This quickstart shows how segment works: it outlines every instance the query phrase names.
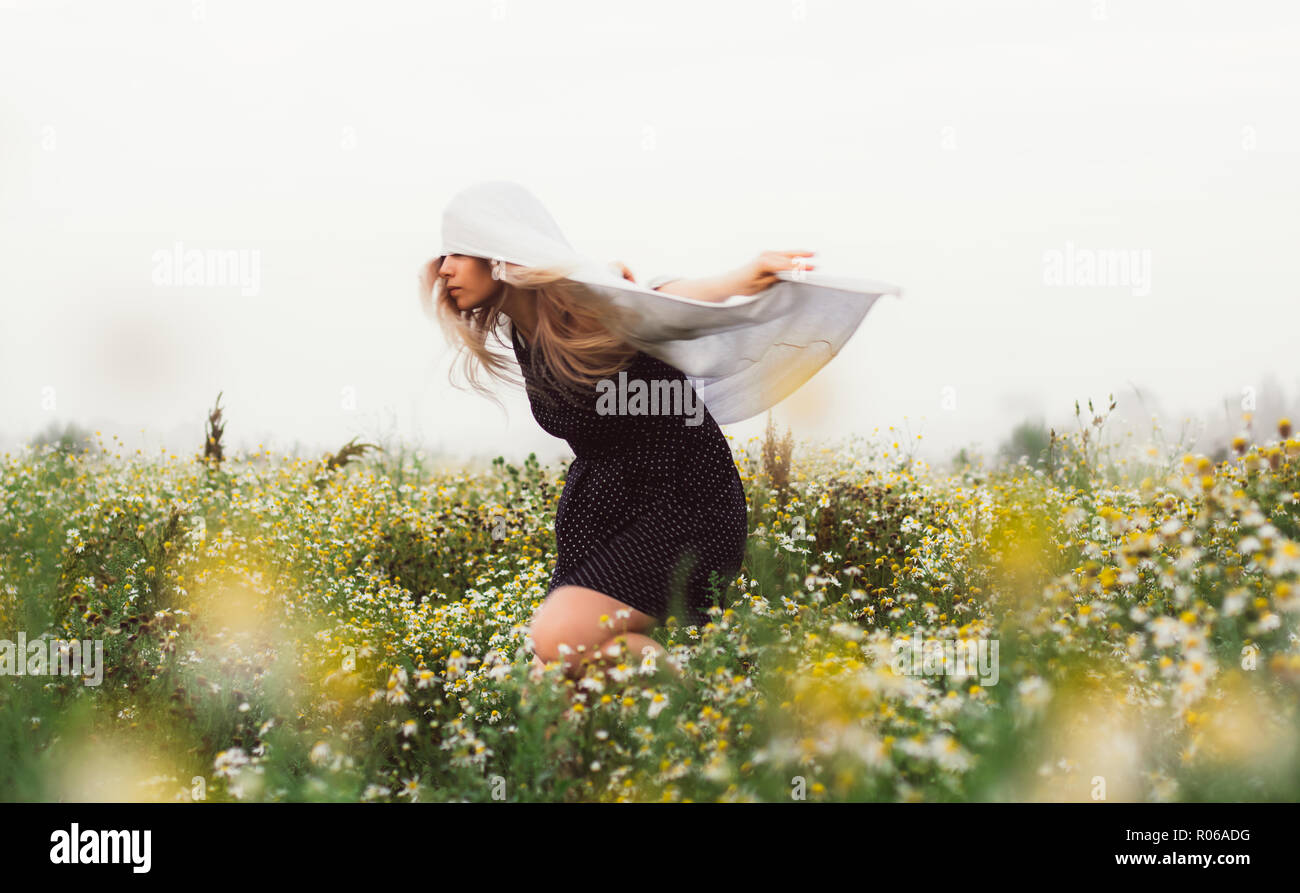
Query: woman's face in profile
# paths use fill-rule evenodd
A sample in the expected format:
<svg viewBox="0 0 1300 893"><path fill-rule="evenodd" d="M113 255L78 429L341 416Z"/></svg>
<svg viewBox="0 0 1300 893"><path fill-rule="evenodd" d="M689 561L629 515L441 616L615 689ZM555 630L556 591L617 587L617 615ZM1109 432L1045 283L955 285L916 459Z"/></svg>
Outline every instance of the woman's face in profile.
<svg viewBox="0 0 1300 893"><path fill-rule="evenodd" d="M439 278L443 279L449 298L460 311L469 311L498 297L503 284L492 276L490 263L485 259L468 255L451 254L444 257L438 272Z"/></svg>

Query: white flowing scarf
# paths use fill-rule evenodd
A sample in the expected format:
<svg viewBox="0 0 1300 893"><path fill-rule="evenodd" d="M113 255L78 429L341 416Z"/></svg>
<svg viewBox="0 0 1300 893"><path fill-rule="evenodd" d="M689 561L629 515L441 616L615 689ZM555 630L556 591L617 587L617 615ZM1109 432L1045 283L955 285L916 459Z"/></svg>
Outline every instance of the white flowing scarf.
<svg viewBox="0 0 1300 893"><path fill-rule="evenodd" d="M442 217L442 254L466 255L529 267L560 267L568 271L567 278L584 284L593 298L618 309L624 321L621 333L632 346L683 371L718 424L731 424L757 415L793 393L835 356L856 330L881 294L902 295L897 285L801 270L776 273L779 281L754 295L735 295L722 302L709 302L667 294L626 280L611 267L575 252L541 202L523 186L509 181L487 181L463 189L447 204ZM665 282L679 277L656 277L652 282Z"/></svg>

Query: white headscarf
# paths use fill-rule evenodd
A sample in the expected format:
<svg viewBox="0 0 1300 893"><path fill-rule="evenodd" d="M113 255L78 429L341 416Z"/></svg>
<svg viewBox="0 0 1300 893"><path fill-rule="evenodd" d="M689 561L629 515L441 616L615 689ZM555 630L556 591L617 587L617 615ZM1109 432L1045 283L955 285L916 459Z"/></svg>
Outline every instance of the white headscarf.
<svg viewBox="0 0 1300 893"><path fill-rule="evenodd" d="M831 276L815 271L780 272L777 283L752 296L735 295L718 304L672 295L627 281L607 265L576 253L542 203L522 185L506 181L487 181L463 189L447 204L442 217L442 254L468 255L531 267L564 267L569 279L584 283L595 298L624 311L631 322L622 333L633 346L670 364L691 378L696 392L718 424L731 424L761 413L798 389L840 351L882 294L902 295L898 286L863 279Z"/></svg>

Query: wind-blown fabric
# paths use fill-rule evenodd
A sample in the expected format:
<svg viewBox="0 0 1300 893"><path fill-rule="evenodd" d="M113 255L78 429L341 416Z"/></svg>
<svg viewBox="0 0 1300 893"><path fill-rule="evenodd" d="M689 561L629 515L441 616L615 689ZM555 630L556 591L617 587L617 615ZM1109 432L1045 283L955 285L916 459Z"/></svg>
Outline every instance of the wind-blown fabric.
<svg viewBox="0 0 1300 893"><path fill-rule="evenodd" d="M594 299L618 310L619 332L632 346L679 369L690 378L699 397L719 424L735 423L761 413L798 389L842 349L882 294L902 295L900 287L872 280L829 275L815 271L778 272L778 282L753 296L735 295L722 302L708 302L664 293L626 280L608 266L576 252L544 205L526 188L510 181L486 181L467 187L454 196L443 211L441 254L461 254L530 267L562 267L569 279L582 283ZM650 282L658 286L679 277L660 276Z"/></svg>

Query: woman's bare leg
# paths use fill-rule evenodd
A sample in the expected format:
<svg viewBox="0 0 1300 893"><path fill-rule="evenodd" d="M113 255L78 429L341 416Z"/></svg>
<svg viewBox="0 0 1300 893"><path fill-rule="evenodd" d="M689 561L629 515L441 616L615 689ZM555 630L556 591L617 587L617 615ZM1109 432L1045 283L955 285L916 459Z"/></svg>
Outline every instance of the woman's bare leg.
<svg viewBox="0 0 1300 893"><path fill-rule="evenodd" d="M534 643L534 666L563 658L565 675L574 680L585 674L587 664L594 661L607 663L611 660L610 649L622 637L623 661L640 664L644 647L654 647L658 662L676 673L662 646L644 634L658 623L657 619L595 590L578 586L560 586L551 592L530 623L530 635ZM564 654L560 645L567 645L570 653Z"/></svg>

